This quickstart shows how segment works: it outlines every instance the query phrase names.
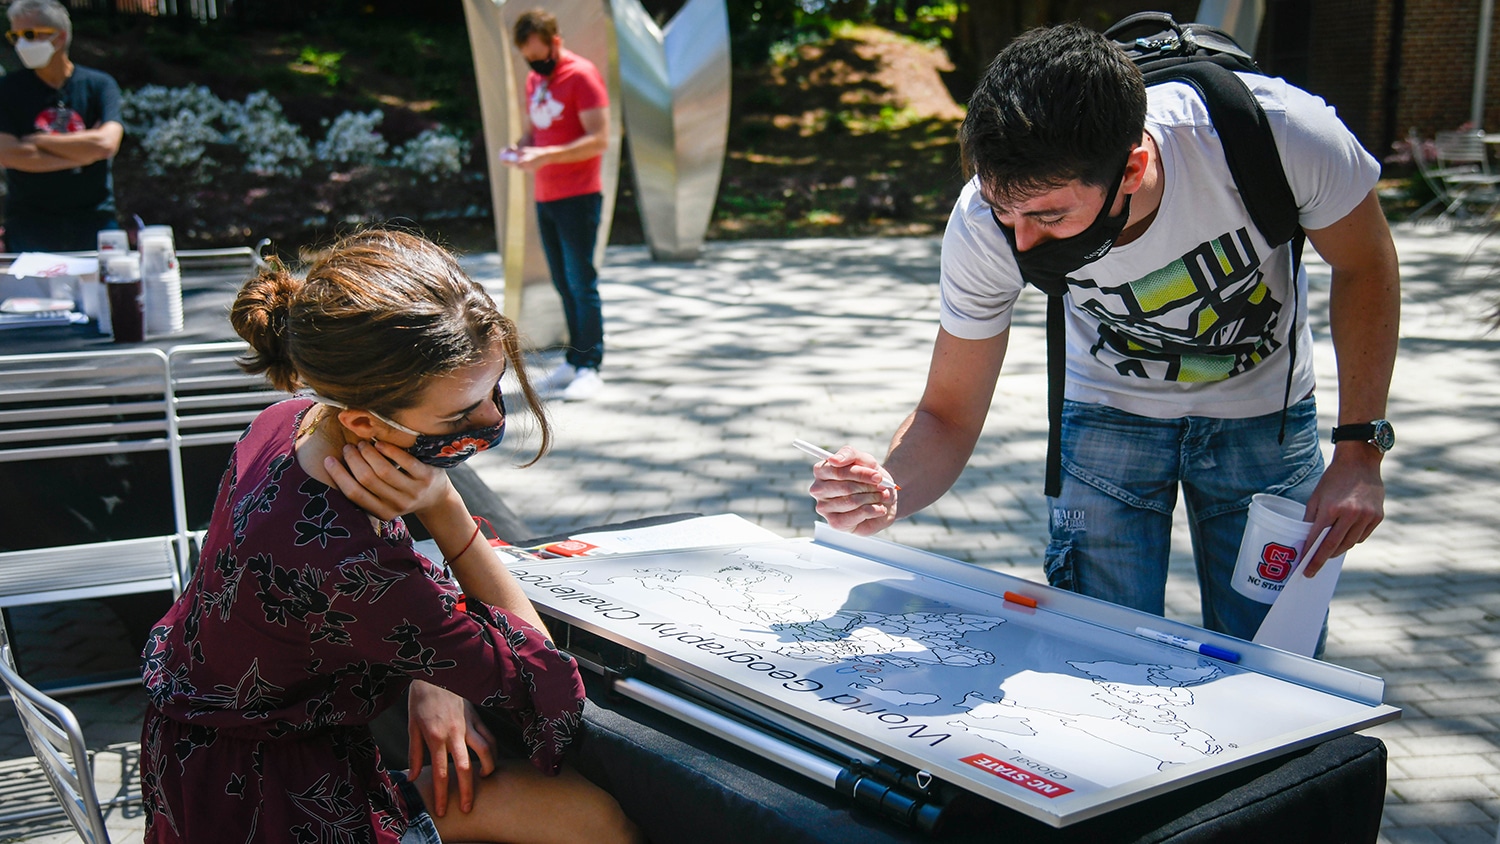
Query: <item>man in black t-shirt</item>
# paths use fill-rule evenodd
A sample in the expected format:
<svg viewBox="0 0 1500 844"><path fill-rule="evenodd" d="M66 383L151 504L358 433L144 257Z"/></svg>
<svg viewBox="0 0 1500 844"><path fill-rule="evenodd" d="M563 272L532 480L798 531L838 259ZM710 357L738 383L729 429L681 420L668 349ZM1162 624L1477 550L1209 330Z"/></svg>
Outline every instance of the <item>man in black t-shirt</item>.
<svg viewBox="0 0 1500 844"><path fill-rule="evenodd" d="M106 73L72 64L68 56L72 33L68 10L56 0L15 0L7 9L11 29L6 34L25 69L0 77L0 162L5 168L9 193L5 200L5 244L8 252L94 250L98 229L117 228L110 162L122 143L121 96L117 83Z"/></svg>

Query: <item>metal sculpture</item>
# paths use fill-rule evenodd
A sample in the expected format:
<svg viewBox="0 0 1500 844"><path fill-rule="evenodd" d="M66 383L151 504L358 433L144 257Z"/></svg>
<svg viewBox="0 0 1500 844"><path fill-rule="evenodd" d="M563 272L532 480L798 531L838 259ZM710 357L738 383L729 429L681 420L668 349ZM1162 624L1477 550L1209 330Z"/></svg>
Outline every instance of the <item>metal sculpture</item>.
<svg viewBox="0 0 1500 844"><path fill-rule="evenodd" d="M728 15L724 0L689 0L662 30L637 0L611 0L615 21L625 121L640 212L653 256L658 260L688 260L699 254L714 205L727 145L730 98L730 61Z"/></svg>
<svg viewBox="0 0 1500 844"><path fill-rule="evenodd" d="M618 181L622 129L620 75L614 57L615 37L607 6L599 0L463 0L478 86L497 240L503 262L505 283L504 312L526 328L531 343L546 346L562 338L566 333L538 234L531 181L525 174L499 164L496 152L522 135L527 66L511 42L515 18L539 4L556 17L566 48L594 63L604 77L610 94L609 145L602 160L603 204L594 263L601 264L611 224Z"/></svg>

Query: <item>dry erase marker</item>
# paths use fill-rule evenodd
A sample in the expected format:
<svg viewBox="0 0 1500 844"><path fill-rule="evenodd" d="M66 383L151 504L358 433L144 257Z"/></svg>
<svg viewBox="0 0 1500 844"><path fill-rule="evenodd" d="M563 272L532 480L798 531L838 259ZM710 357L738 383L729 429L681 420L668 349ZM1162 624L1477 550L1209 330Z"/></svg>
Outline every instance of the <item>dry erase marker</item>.
<svg viewBox="0 0 1500 844"><path fill-rule="evenodd" d="M1004 591L1003 596L1005 601L1032 608L1036 608L1038 605L1035 599L1009 591Z"/></svg>
<svg viewBox="0 0 1500 844"><path fill-rule="evenodd" d="M1144 627L1136 627L1135 632L1142 637L1225 661L1237 663L1241 658L1238 653L1175 635L1152 630Z"/></svg>
<svg viewBox="0 0 1500 844"><path fill-rule="evenodd" d="M791 442L795 447L811 456L824 460L832 458L835 454L804 440L795 439ZM901 487L890 480L884 479L877 486L900 491Z"/></svg>

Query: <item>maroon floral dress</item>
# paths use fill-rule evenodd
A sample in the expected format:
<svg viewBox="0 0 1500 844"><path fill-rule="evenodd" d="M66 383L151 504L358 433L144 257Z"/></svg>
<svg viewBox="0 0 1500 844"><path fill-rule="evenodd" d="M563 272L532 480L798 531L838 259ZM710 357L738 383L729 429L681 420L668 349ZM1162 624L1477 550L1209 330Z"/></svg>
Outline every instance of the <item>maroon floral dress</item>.
<svg viewBox="0 0 1500 844"><path fill-rule="evenodd" d="M539 770L554 772L581 723L583 689L574 661L527 622L470 598L464 611L455 610L458 587L441 569L415 552L401 519L379 523L340 493L302 471L292 450L299 421L312 402L295 398L264 410L237 444L220 488L198 568L186 590L152 631L143 653L143 676L150 700L142 734L141 769L148 842L398 842L406 827L407 809L384 768L367 723L404 694L411 680L420 677L508 717L520 731Z"/></svg>

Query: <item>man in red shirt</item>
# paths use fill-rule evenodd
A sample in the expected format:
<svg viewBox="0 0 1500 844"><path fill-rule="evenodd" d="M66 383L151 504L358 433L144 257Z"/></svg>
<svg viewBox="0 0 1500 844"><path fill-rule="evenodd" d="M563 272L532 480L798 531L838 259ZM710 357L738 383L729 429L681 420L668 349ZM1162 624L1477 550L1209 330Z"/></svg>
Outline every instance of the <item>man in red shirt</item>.
<svg viewBox="0 0 1500 844"><path fill-rule="evenodd" d="M570 401L594 397L604 385L599 373L603 355L602 310L593 258L602 206L601 160L608 143L608 93L600 72L590 61L564 48L555 17L539 8L521 14L513 28L513 41L533 71L528 74L524 132L519 141L499 153L503 163L535 174L535 194L540 234L553 283L562 299L569 335L565 362L539 382L538 389Z"/></svg>

